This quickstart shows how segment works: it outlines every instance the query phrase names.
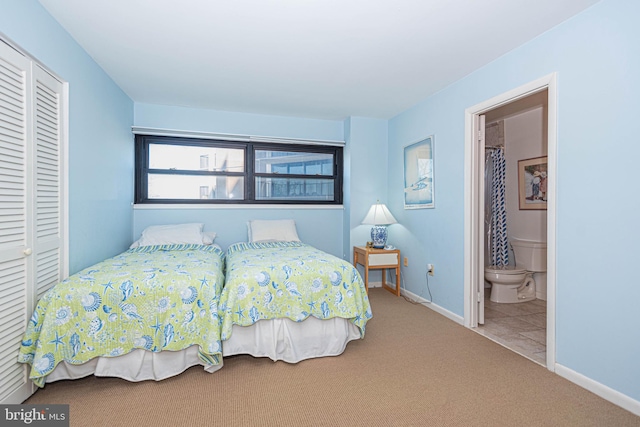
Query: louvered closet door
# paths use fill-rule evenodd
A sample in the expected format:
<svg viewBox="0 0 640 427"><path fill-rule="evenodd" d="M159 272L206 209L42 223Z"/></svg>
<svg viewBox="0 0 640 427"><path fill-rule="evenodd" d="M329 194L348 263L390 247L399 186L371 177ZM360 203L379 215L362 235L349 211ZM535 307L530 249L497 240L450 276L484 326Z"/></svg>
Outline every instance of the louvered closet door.
<svg viewBox="0 0 640 427"><path fill-rule="evenodd" d="M35 297L36 301L51 287L62 280L62 190L61 121L61 108L62 84L37 65L33 68L34 118L34 166L34 210L33 223L35 239L34 251L35 261Z"/></svg>
<svg viewBox="0 0 640 427"><path fill-rule="evenodd" d="M30 80L30 60L0 41L0 402L9 403L19 403L31 394L32 386L27 379L25 366L16 362L18 351L31 309L33 293L27 284L32 283L31 273L33 257L29 255L31 249L29 244L32 239L29 233L31 208L30 204L29 147L27 143L31 136L30 112L28 107Z"/></svg>

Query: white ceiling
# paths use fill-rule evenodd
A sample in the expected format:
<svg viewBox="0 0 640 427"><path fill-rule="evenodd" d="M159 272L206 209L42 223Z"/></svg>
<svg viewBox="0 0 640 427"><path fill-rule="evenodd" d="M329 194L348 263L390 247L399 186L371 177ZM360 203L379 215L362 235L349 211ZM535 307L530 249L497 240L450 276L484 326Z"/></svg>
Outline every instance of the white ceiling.
<svg viewBox="0 0 640 427"><path fill-rule="evenodd" d="M212 0L38 0L53 16L135 102L265 114L295 116L336 120L351 116L390 118L468 74L590 6L599 0Z"/></svg>

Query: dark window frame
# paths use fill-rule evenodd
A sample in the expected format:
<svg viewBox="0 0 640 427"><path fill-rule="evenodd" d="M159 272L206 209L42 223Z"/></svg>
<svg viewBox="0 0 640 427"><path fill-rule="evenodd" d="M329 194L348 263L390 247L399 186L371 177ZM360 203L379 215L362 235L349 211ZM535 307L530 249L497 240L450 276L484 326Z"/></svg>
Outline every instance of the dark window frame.
<svg viewBox="0 0 640 427"><path fill-rule="evenodd" d="M204 205L251 204L274 205L279 204L302 205L343 205L343 147L331 145L316 145L223 140L151 135L135 135L135 204L181 204ZM193 146L244 149L244 172L228 172L188 170L149 169L149 148L149 144L159 144ZM148 199L148 177L149 173L185 176L244 176L244 199ZM329 154L333 155L333 175L316 175L265 173L255 173L255 150L291 152L305 152ZM255 177L265 177L312 180L317 179L322 180L331 179L334 184L334 200L255 199Z"/></svg>

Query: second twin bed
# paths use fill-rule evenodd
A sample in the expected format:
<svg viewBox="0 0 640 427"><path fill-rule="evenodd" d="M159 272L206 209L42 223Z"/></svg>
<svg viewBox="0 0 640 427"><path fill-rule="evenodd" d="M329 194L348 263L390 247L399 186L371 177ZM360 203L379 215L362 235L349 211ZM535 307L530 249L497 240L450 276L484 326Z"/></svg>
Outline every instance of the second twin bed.
<svg viewBox="0 0 640 427"><path fill-rule="evenodd" d="M352 265L343 260L301 242L268 242L264 243L237 243L228 248L225 286L222 292L220 309L222 322L223 355L246 354L294 363L305 359L341 354L349 341L364 337L366 322L372 315L361 277Z"/></svg>

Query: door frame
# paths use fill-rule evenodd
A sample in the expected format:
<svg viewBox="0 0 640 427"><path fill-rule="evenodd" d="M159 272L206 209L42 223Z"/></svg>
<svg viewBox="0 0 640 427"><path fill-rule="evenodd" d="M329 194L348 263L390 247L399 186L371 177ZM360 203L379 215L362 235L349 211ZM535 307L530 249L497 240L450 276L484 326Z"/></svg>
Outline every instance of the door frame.
<svg viewBox="0 0 640 427"><path fill-rule="evenodd" d="M483 236L483 213L479 203L480 194L484 187L484 176L479 173L483 170L484 154L479 148L477 126L479 116L491 110L546 89L548 93L547 126L548 157L547 244L547 309L546 342L546 367L551 371L555 371L556 337L555 331L556 307L556 251L557 163L557 73L553 73L465 109L464 222L464 326L471 328L478 327L478 292L484 289Z"/></svg>

